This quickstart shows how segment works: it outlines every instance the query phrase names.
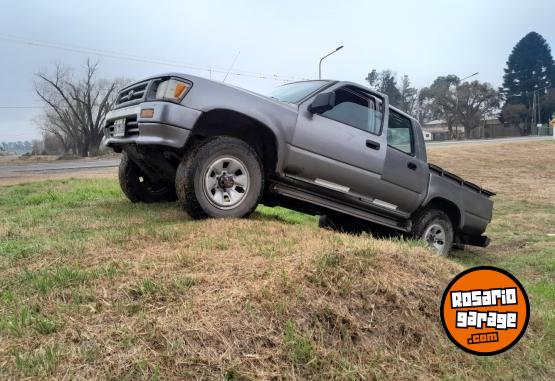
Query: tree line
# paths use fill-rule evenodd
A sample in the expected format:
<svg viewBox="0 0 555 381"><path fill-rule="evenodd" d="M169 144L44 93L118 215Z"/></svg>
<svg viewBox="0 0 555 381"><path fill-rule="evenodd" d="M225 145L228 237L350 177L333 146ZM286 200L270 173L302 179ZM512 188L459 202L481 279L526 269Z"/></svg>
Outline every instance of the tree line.
<svg viewBox="0 0 555 381"><path fill-rule="evenodd" d="M8 142L0 142L0 155L7 154L13 154L11 153L20 154L26 153L32 151L33 147L33 141L24 141Z"/></svg>
<svg viewBox="0 0 555 381"><path fill-rule="evenodd" d="M481 126L481 121L488 116L496 115L502 123L519 128L521 135L529 135L532 124L547 124L555 111L555 65L550 48L545 39L536 32L530 32L515 45L508 59L504 74L502 87L494 89L491 84L475 80L471 81L463 81L457 76L452 74L438 77L429 86L419 89L412 86L409 77L405 75L398 78L396 74L390 70L372 70L365 79L372 88L388 95L390 104L418 118L421 124L437 119L443 120L447 126L451 139L457 136L454 126L463 126L466 138L470 137L473 130Z"/></svg>

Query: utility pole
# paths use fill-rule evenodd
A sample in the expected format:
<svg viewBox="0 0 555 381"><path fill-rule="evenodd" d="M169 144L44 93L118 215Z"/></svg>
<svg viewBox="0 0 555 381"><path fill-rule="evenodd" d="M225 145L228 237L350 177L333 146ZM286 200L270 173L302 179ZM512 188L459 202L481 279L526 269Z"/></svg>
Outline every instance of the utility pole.
<svg viewBox="0 0 555 381"><path fill-rule="evenodd" d="M532 124L533 122L532 128L536 128L537 131L537 124L541 124L541 107L540 96L539 92L542 91L548 90L553 88L554 87L545 86L545 87L532 90L533 95L532 104L532 109L533 113Z"/></svg>
<svg viewBox="0 0 555 381"><path fill-rule="evenodd" d="M319 79L321 79L321 69L322 61L329 56L335 53L344 47L343 46L343 45L340 46L335 49L335 50L321 58L321 60L319 62Z"/></svg>

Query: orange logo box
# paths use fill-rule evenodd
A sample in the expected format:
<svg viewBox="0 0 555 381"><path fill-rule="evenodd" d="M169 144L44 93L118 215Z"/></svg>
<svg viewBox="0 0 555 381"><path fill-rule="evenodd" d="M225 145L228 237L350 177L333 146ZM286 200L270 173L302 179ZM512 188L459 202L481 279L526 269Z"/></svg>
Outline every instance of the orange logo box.
<svg viewBox="0 0 555 381"><path fill-rule="evenodd" d="M495 355L503 352L515 345L525 332L529 321L530 309L528 297L521 283L511 274L504 270L488 266L482 266L469 269L456 276L450 283L444 292L441 305L441 320L448 337L460 348L469 353L477 355Z"/></svg>

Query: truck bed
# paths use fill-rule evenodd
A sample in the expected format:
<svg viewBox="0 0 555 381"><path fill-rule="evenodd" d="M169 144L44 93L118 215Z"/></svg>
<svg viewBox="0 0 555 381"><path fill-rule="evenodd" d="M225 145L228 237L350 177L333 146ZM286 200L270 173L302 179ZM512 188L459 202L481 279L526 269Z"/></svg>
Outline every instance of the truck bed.
<svg viewBox="0 0 555 381"><path fill-rule="evenodd" d="M430 170L442 176L444 176L456 181L461 185L468 187L488 197L494 196L496 194L489 190L483 188L471 182L467 181L456 175L434 164L428 163Z"/></svg>

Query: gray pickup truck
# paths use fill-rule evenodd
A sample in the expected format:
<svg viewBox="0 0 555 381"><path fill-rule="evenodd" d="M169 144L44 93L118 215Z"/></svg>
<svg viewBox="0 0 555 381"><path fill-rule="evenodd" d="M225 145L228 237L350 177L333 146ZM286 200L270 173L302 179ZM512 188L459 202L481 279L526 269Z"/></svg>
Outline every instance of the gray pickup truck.
<svg viewBox="0 0 555 381"><path fill-rule="evenodd" d="M219 217L244 217L253 212L259 203L271 206L278 205L307 213L321 215L321 226L349 227L364 223L370 230L387 228L424 241L444 256L455 245L487 246L489 239L482 235L491 219L493 193L427 162L425 145L420 125L415 119L389 105L387 96L355 83L329 80L302 81L283 85L264 96L230 85L186 74L171 73L147 78L120 91L113 109L106 117L103 144L123 154L119 171L119 179L123 191L132 202L152 202L176 200L192 218Z"/></svg>

